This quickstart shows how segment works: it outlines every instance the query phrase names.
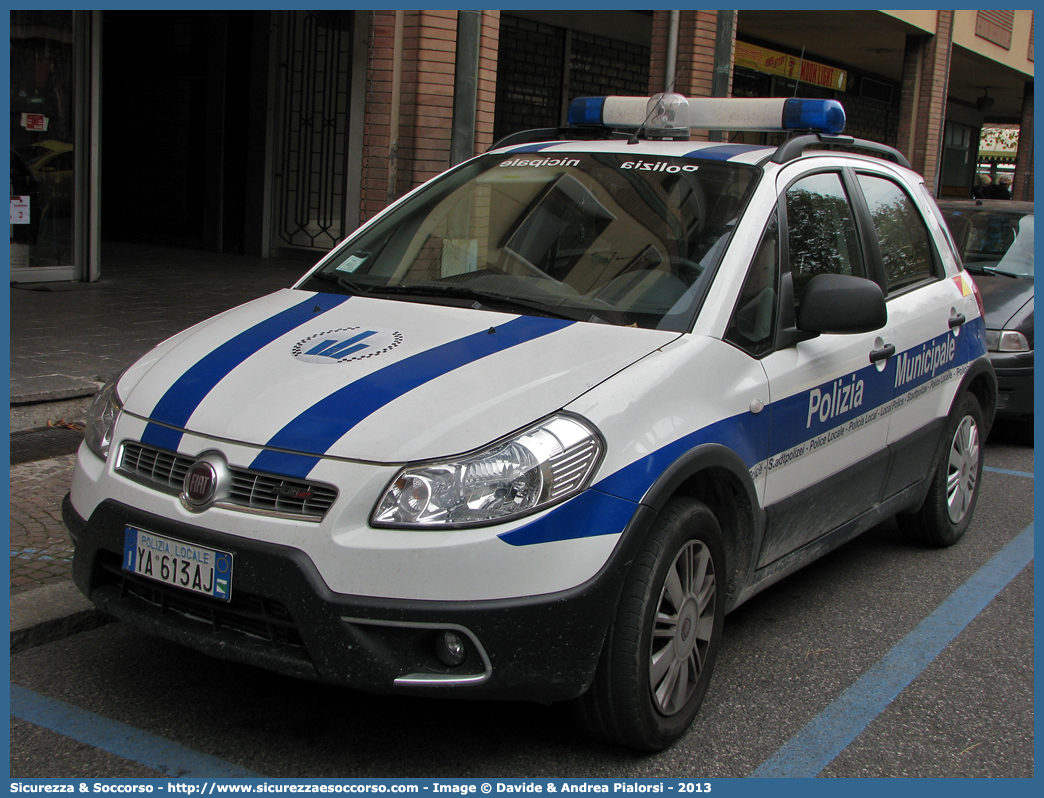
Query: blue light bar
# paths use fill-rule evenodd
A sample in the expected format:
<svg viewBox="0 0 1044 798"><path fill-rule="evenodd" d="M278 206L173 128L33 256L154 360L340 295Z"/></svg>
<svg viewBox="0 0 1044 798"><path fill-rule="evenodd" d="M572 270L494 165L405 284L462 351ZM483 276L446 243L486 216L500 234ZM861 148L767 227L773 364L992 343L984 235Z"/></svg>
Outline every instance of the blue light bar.
<svg viewBox="0 0 1044 798"><path fill-rule="evenodd" d="M574 99L570 104L568 111L567 122L569 126L603 126L603 109L606 99L603 95L599 97L583 97Z"/></svg>
<svg viewBox="0 0 1044 798"><path fill-rule="evenodd" d="M845 112L841 104L834 100L792 99L787 100L784 108L783 119L783 127L790 130L813 130L832 135L837 135L843 132L846 123Z"/></svg>
<svg viewBox="0 0 1044 798"><path fill-rule="evenodd" d="M685 138L691 128L711 130L744 131L814 131L829 135L837 135L843 132L846 122L844 109L837 100L797 98L688 98L675 94L658 94L650 98L614 96L580 97L571 102L567 117L569 125L575 127L598 127L620 131L644 129L648 138Z"/></svg>

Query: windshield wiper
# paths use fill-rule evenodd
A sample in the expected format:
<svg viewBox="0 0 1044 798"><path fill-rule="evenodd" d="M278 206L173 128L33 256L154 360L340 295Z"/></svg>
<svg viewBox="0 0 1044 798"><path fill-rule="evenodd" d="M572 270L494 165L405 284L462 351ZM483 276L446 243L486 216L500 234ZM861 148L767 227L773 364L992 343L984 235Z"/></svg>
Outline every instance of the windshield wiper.
<svg viewBox="0 0 1044 798"><path fill-rule="evenodd" d="M994 267L985 266L980 268L983 273L1010 277L1015 279L1019 279L1025 276L1009 271L998 269Z"/></svg>
<svg viewBox="0 0 1044 798"><path fill-rule="evenodd" d="M519 309L535 312L546 316L574 321L589 321L609 323L594 314L586 314L568 313L535 300L529 300L457 285L412 284L414 285L396 285L373 287L368 293L375 295L436 296L457 298L474 300L478 305L489 309L506 310Z"/></svg>
<svg viewBox="0 0 1044 798"><path fill-rule="evenodd" d="M366 286L353 280L342 274L337 274L330 272L320 271L310 275L309 279L315 278L334 283L349 293L355 295L363 295L371 293L373 286Z"/></svg>

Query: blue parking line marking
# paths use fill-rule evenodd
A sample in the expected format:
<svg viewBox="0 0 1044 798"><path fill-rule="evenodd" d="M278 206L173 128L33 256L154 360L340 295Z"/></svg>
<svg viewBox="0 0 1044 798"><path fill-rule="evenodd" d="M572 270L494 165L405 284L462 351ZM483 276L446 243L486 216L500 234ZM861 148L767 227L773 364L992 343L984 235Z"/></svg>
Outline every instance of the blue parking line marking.
<svg viewBox="0 0 1044 798"><path fill-rule="evenodd" d="M1022 477L1033 479L1034 477L1033 473L984 466L983 471Z"/></svg>
<svg viewBox="0 0 1044 798"><path fill-rule="evenodd" d="M11 715L93 747L119 756L160 772L171 778L197 778L212 777L235 778L258 778L259 774L218 758L191 750L171 741L57 700L45 697L25 688L11 684Z"/></svg>
<svg viewBox="0 0 1044 798"><path fill-rule="evenodd" d="M1034 548L1033 527L1031 523L949 597L887 654L750 775L755 778L812 777L817 775L851 743L946 647L1033 558Z"/></svg>

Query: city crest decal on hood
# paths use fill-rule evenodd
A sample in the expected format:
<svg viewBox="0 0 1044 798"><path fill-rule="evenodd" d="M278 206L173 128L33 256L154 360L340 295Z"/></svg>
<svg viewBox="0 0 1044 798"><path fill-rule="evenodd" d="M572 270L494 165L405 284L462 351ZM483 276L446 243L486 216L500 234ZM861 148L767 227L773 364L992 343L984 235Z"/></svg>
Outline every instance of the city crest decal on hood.
<svg viewBox="0 0 1044 798"><path fill-rule="evenodd" d="M323 364L341 363L365 359L384 354L396 347L403 341L403 334L398 331L367 329L363 327L347 327L318 333L299 342L292 349L293 357L308 363Z"/></svg>

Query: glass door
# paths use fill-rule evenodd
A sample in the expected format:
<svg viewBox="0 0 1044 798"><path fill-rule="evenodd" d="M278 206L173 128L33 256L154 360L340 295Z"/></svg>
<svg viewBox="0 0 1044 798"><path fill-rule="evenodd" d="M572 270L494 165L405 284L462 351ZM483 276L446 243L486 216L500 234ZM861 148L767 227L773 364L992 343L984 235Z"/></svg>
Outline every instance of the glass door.
<svg viewBox="0 0 1044 798"><path fill-rule="evenodd" d="M11 154L11 280L21 282L74 278L74 230L77 124L74 88L74 46L73 11L11 11Z"/></svg>

